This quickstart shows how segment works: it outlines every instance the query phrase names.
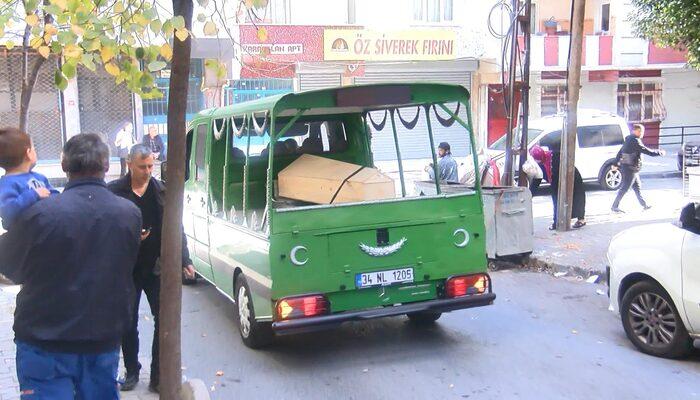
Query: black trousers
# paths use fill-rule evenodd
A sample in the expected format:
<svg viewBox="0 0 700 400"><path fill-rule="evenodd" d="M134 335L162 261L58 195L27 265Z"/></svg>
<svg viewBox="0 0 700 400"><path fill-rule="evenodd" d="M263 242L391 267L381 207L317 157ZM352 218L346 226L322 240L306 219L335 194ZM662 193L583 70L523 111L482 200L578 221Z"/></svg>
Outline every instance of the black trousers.
<svg viewBox="0 0 700 400"><path fill-rule="evenodd" d="M639 176L639 171L625 167L621 167L622 177L622 182L612 207L614 208L618 208L621 201L625 194L632 188L639 202L644 207L648 206L642 195L641 190L641 180Z"/></svg>
<svg viewBox="0 0 700 400"><path fill-rule="evenodd" d="M154 320L155 326L153 342L151 349L151 383L159 384L159 306L160 284L160 277L152 274L150 274L144 278L140 277L135 279L136 293L134 307L134 314L131 327L124 336L122 342L122 349L125 367L128 375L138 375L141 369L141 365L138 360L139 346L139 339L138 324L139 320L138 311L142 290L146 295Z"/></svg>

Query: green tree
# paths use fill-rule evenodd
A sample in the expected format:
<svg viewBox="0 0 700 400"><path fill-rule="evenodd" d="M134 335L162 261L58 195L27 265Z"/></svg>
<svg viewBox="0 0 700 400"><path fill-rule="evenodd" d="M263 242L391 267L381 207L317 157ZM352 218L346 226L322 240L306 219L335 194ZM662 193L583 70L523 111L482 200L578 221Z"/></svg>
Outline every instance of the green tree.
<svg viewBox="0 0 700 400"><path fill-rule="evenodd" d="M638 35L650 40L664 47L671 47L688 50L688 63L696 69L700 68L700 3L696 0L632 0L635 10L631 15L631 20L635 26L635 31Z"/></svg>

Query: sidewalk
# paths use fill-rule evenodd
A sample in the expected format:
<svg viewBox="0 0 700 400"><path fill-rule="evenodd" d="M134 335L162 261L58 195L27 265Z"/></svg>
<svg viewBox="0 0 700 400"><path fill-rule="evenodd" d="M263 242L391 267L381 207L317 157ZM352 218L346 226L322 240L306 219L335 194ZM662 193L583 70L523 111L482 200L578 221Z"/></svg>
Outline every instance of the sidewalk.
<svg viewBox="0 0 700 400"><path fill-rule="evenodd" d="M630 192L622 201L621 206L626 214L614 214L609 210L617 192L602 191L593 185L587 185L587 201L586 212L587 226L580 229L567 232L555 232L548 229L552 222L552 204L548 189L541 190L533 199L534 233L534 250L530 258L530 265L536 267L546 267L554 272L564 273L568 276L583 279L593 275L604 277L606 264L606 252L611 239L618 233L633 226L652 223L677 221L681 208L689 201L682 196L682 181L678 178L643 179L643 193L648 203L653 206L651 210L643 211L637 202L634 194Z"/></svg>
<svg viewBox="0 0 700 400"><path fill-rule="evenodd" d="M19 290L19 286L0 284L0 400L12 400L19 399L19 387L16 376L14 334L12 330L12 326L14 317L15 301L16 294ZM122 394L121 398L125 400L157 400L159 396L149 392L147 388L149 376L148 366L150 365L150 360L140 357L144 368L141 372L141 381L135 391ZM143 323L139 325L145 331L149 331L149 337L142 337L142 343L150 343L150 334L152 334L152 327ZM150 345L145 346L150 352ZM120 371L124 370L120 366Z"/></svg>

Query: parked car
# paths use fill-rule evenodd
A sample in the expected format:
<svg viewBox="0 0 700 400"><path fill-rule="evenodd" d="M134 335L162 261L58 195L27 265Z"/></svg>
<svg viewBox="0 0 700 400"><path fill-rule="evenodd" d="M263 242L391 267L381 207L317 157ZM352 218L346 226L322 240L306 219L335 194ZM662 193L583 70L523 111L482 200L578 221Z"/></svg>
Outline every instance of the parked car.
<svg viewBox="0 0 700 400"><path fill-rule="evenodd" d="M690 204L682 210L680 223L651 224L635 227L624 231L613 238L607 254L610 310L620 314L623 327L630 341L642 352L660 357L677 358L687 355L693 348L693 339L700 338L700 255L700 204Z"/></svg>
<svg viewBox="0 0 700 400"><path fill-rule="evenodd" d="M630 134L628 125L622 117L604 111L581 109L578 115L576 158L575 164L585 181L596 181L606 190L615 190L619 188L622 180L621 172L611 168L626 136ZM560 114L529 120L528 138L528 150L535 145L550 148L557 146L561 139L561 134L564 122L564 115ZM497 163L502 172L504 166L505 136L488 147L487 153L490 157L498 159ZM539 182L532 182L531 188L539 186ZM518 131L515 143L519 143L520 135Z"/></svg>

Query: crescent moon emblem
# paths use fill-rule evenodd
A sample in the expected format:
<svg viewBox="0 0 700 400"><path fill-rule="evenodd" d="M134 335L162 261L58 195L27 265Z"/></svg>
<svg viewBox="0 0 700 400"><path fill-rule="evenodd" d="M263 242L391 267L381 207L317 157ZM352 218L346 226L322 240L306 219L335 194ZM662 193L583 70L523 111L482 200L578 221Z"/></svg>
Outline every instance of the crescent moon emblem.
<svg viewBox="0 0 700 400"><path fill-rule="evenodd" d="M290 258L292 263L297 266L301 266L305 265L308 261L308 256L307 258L303 260L299 260L297 257L297 253L298 251L302 251L306 252L307 248L303 246L296 246L291 250L290 254Z"/></svg>
<svg viewBox="0 0 700 400"><path fill-rule="evenodd" d="M457 242L453 243L458 247L461 248L466 247L470 240L469 233L464 229L461 228L454 231L453 235L457 241L460 234L464 235L464 240L461 242Z"/></svg>

